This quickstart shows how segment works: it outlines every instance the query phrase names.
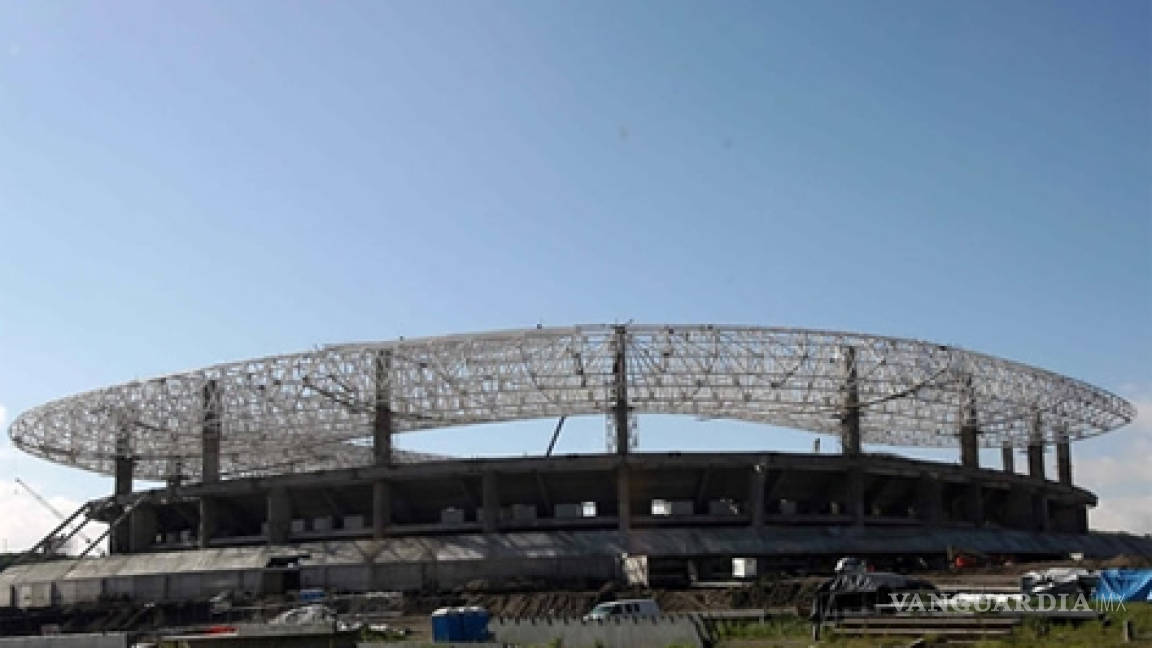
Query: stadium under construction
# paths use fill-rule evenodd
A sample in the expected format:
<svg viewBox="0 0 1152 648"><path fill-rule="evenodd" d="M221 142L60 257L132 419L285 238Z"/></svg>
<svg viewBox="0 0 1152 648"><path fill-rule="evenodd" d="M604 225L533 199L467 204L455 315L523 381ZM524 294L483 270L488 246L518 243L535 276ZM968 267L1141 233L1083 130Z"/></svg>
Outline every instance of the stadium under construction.
<svg viewBox="0 0 1152 648"><path fill-rule="evenodd" d="M51 461L114 476L115 493L86 503L18 564L0 573L0 606L27 608L117 598L155 601L205 598L226 589L262 594L312 587L338 591L439 591L480 582L530 580L556 587L582 587L612 581L729 579L775 569L812 568L846 554L937 564L955 550L1023 559L1152 555L1152 539L1089 531L1088 514L1097 497L1072 483L1071 443L1130 423L1136 412L1128 402L1104 390L1040 369L946 345L870 335L812 330L705 325L644 326L628 325L533 329L330 346L307 352L238 362L114 386L51 402L19 415L8 432L19 449ZM395 436L427 429L584 415L606 416L608 452L597 454L466 459L407 452L394 447ZM748 452L639 452L634 441L638 414L673 414L764 423L764 448ZM836 453L785 453L773 448L770 425L834 436L841 442ZM37 560L93 520L109 525L78 558ZM867 452L866 445L958 447L958 464ZM994 468L980 466L980 447L999 449L1004 463ZM1045 475L1045 448L1055 448L1056 475ZM107 540L111 555L93 558L92 546ZM133 490L134 480L164 482L161 488ZM1017 451L1026 453L1024 471L1014 467Z"/></svg>

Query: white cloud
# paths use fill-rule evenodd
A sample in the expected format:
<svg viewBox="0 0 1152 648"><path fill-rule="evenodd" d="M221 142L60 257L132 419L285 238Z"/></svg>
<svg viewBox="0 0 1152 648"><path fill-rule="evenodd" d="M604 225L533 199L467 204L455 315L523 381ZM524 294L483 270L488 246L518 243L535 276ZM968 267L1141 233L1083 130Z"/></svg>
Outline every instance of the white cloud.
<svg viewBox="0 0 1152 648"><path fill-rule="evenodd" d="M2 428L6 420L7 410L4 405L0 404L0 428Z"/></svg>
<svg viewBox="0 0 1152 648"><path fill-rule="evenodd" d="M1152 456L1152 401L1135 403L1138 409L1137 419L1129 427L1109 434L1116 443L1107 454L1078 460L1074 457L1074 469L1077 481L1095 488L1103 488L1120 485L1131 487L1142 483L1152 493L1152 473L1149 469L1149 460Z"/></svg>
<svg viewBox="0 0 1152 648"><path fill-rule="evenodd" d="M0 482L0 550L8 552L27 549L40 540L60 523L60 519L13 480L6 483ZM42 496L46 498L52 506L65 515L70 515L81 503L66 497L51 496L42 488L34 486ZM93 523L88 525L84 530L85 534L94 539L102 530L101 525ZM75 542L73 548L81 543Z"/></svg>
<svg viewBox="0 0 1152 648"><path fill-rule="evenodd" d="M1074 476L1077 483L1097 493L1100 504L1090 512L1090 526L1095 529L1133 532L1143 534L1152 533L1152 471L1149 463L1152 459L1152 396L1152 388L1131 389L1136 397L1131 399L1137 409L1137 418L1131 425L1120 431L1111 434L1116 442L1105 455L1073 459Z"/></svg>
<svg viewBox="0 0 1152 648"><path fill-rule="evenodd" d="M1137 410L1137 416L1132 425L1132 427L1145 433L1152 433L1152 395L1144 399L1138 399L1131 401Z"/></svg>
<svg viewBox="0 0 1152 648"><path fill-rule="evenodd" d="M1127 497L1100 497L1099 506L1090 512L1091 527L1095 529L1113 531L1125 531L1135 533L1152 533L1152 494Z"/></svg>

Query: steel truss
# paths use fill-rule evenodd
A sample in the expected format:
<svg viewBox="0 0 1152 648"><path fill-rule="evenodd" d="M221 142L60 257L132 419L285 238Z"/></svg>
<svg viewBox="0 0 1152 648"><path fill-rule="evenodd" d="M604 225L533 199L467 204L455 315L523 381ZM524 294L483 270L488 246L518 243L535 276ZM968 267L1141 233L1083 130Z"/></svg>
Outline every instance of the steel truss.
<svg viewBox="0 0 1152 648"><path fill-rule="evenodd" d="M850 357L854 358L862 440L866 443L920 446L955 446L962 417L975 415L981 445L992 447L1085 438L1124 425L1135 418L1135 408L1122 398L1069 377L994 357L923 341L830 331L707 325L666 326L629 325L531 329L384 342L333 345L309 352L237 362L105 388L51 402L23 413L10 425L9 436L20 449L52 461L111 475L117 454L133 456L138 479L198 478L206 411L219 413L221 474L229 477L309 471L371 464L374 417L379 406L390 408L393 432L525 419L612 413L617 391L613 367L617 336L624 335L627 373L627 406L631 413L685 414L702 418L735 419L838 435L845 412ZM417 461L428 457L397 451L395 461Z"/></svg>

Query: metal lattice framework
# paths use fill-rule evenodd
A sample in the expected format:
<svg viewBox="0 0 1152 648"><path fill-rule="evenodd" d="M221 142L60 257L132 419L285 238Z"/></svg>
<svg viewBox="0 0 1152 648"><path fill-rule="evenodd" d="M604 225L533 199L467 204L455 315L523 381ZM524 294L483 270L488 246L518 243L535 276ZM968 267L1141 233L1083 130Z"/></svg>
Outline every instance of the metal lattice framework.
<svg viewBox="0 0 1152 648"><path fill-rule="evenodd" d="M206 410L219 412L221 473L234 477L371 464L374 415L385 398L395 432L524 419L610 413L616 404L618 381L613 362L625 353L627 405L630 411L752 421L820 433L839 434L845 409L850 364L854 362L862 441L866 443L924 446L955 446L961 419L975 417L982 446L1024 446L1041 435L1044 442L1087 437L1124 425L1136 417L1133 406L1118 396L1073 379L1006 360L923 341L830 331L709 325L665 326L629 325L531 329L384 342L334 345L307 352L238 362L114 386L54 401L21 414L10 427L9 435L21 450L57 462L111 475L117 454L134 456L138 478L198 477ZM420 460L420 455L398 453L397 461Z"/></svg>

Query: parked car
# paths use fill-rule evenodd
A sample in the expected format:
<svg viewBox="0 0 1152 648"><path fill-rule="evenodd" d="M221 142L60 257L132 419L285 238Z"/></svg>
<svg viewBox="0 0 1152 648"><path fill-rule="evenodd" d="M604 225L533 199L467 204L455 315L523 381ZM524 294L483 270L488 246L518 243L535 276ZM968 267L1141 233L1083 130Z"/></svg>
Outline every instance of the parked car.
<svg viewBox="0 0 1152 648"><path fill-rule="evenodd" d="M583 618L587 620L599 620L611 617L629 616L642 617L660 616L661 612L658 604L652 599L625 599L621 600L601 603L597 605L587 614Z"/></svg>
<svg viewBox="0 0 1152 648"><path fill-rule="evenodd" d="M868 571L868 566L865 560L855 557L841 557L838 561L834 569L834 573L839 574L845 574L864 573Z"/></svg>

